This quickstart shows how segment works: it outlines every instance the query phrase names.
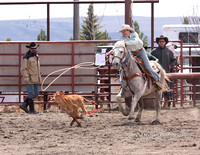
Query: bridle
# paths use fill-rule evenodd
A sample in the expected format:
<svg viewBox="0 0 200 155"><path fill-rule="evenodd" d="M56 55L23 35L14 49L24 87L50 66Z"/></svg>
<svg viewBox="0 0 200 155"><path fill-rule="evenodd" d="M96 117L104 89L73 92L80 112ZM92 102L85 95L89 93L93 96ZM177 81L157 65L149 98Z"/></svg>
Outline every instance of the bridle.
<svg viewBox="0 0 200 155"><path fill-rule="evenodd" d="M113 48L113 50L117 48L123 48L124 49L123 56L122 57L119 57L119 56L113 56L113 60L114 58L118 58L120 60L121 65L123 65L127 63L130 57L130 54L129 55L128 58L126 58L126 60L123 61L124 58L125 58L127 49L125 48L125 46L118 46L118 47ZM123 61L123 62L122 61Z"/></svg>

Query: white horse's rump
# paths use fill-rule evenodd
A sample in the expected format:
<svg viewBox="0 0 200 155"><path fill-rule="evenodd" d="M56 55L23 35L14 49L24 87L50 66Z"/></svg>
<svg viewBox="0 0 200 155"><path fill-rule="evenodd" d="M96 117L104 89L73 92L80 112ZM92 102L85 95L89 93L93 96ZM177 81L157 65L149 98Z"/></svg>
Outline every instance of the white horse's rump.
<svg viewBox="0 0 200 155"><path fill-rule="evenodd" d="M148 85L147 82L143 77L141 72L137 64L135 59L131 53L127 51L127 50L123 41L120 41L116 42L112 50L113 50L112 57L112 64L114 68L118 70L120 75L120 79L123 79L121 85L122 87L120 91L116 97L121 112L130 119L134 118L134 114L135 108L138 102L143 105L142 97L151 93L154 92L156 101L156 118L154 122L152 123L159 123L159 114L161 106L160 101L161 103L162 91L161 89L159 92L151 82ZM154 64L159 71L160 77L160 81L164 86L165 80L165 74L166 74L163 68L156 62L154 62ZM131 106L130 104L129 107L126 101L126 108L124 109L121 103L122 99L123 98L127 98L129 97L132 96ZM142 108L139 108L139 111L137 116L136 121L140 121L141 116ZM128 78L126 77L134 77L129 80L124 80Z"/></svg>

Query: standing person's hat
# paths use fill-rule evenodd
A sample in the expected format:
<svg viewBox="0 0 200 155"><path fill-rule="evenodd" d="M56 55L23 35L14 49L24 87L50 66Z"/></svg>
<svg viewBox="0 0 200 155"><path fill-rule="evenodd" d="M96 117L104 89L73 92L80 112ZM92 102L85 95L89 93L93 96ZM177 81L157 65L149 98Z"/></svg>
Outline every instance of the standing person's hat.
<svg viewBox="0 0 200 155"><path fill-rule="evenodd" d="M129 27L131 26L127 24L123 24L121 30L117 31L120 32L122 32L124 30L128 30L132 32L136 31L133 29L135 28Z"/></svg>
<svg viewBox="0 0 200 155"><path fill-rule="evenodd" d="M35 42L31 42L30 45L26 45L27 48L35 49L40 45L36 45Z"/></svg>
<svg viewBox="0 0 200 155"><path fill-rule="evenodd" d="M168 38L163 36L162 34L161 36L156 38L157 45L160 39L164 39L167 45L168 41Z"/></svg>

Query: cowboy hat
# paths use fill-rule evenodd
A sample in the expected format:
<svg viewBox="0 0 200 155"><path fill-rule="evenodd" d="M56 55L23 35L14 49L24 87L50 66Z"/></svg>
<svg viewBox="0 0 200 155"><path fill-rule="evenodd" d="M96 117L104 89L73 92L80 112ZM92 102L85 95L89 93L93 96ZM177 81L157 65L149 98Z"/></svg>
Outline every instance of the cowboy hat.
<svg viewBox="0 0 200 155"><path fill-rule="evenodd" d="M35 49L40 45L36 45L35 42L31 42L30 45L26 45L27 48Z"/></svg>
<svg viewBox="0 0 200 155"><path fill-rule="evenodd" d="M122 29L117 32L122 32L124 30L128 30L132 32L136 31L133 29L135 28L129 27L131 26L127 24L123 24L121 28Z"/></svg>
<svg viewBox="0 0 200 155"><path fill-rule="evenodd" d="M163 36L164 35L159 35L161 36L156 38L157 45L160 39L164 39L167 45L168 41L168 38Z"/></svg>

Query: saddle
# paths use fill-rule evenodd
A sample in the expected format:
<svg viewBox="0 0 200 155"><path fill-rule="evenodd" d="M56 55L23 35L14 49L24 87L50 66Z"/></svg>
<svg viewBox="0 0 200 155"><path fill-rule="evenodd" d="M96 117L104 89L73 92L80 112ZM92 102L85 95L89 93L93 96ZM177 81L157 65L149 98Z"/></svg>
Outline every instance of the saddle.
<svg viewBox="0 0 200 155"><path fill-rule="evenodd" d="M146 80L145 78L145 82L147 79L148 83L148 88L150 88L150 80L152 80L154 84L154 80L155 81L153 77L150 73L147 73L149 72L145 69L143 61L141 58L135 57L137 64L139 67L141 71L145 76Z"/></svg>
<svg viewBox="0 0 200 155"><path fill-rule="evenodd" d="M145 82L147 79L148 83L148 88L150 88L150 80L152 80L152 84L156 85L156 82L152 75L148 73L148 72L145 68L143 62L144 61L140 58L136 57L135 56L136 62L141 71L144 75L146 79L145 78ZM163 92L169 91L168 90L169 88L167 83L166 82L165 80L164 88ZM152 66L154 70L158 73L159 73L159 70L156 68Z"/></svg>

